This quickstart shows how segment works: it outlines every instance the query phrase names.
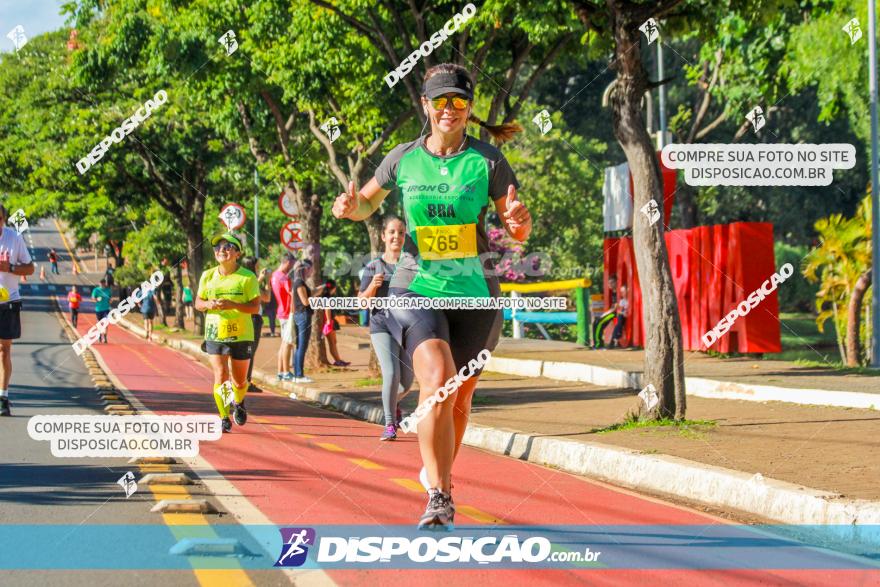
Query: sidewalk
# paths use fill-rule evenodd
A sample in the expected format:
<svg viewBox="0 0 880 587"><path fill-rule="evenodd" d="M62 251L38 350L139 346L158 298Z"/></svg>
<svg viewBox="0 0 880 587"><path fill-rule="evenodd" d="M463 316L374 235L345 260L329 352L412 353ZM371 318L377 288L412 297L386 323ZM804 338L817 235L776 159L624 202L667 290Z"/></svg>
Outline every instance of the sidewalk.
<svg viewBox="0 0 880 587"><path fill-rule="evenodd" d="M880 466L876 457L880 444L875 433L880 416L876 411L774 402L770 403L688 397L688 419L717 421L715 425L695 426L682 432L661 428L643 428L600 433L594 431L621 421L625 414L638 405L633 389L486 372L482 378L473 406L472 424L481 427L517 431L534 438L549 437L628 448L643 454L662 454L754 475L827 491L840 498L880 500ZM345 324L339 334L339 345L342 358L352 362L351 368L333 368L324 373L306 373L316 381L308 386L323 403L331 403L342 409L344 400L351 400L345 411L375 422L381 421L381 403L378 380L368 378L369 340L366 329ZM256 355L255 378L265 384L274 379L276 354L280 338L262 338ZM522 343L505 339L496 351L503 356L540 356L537 350L509 352ZM414 391L402 402L405 414L415 409L417 396ZM600 353L609 357L625 356L632 365L636 352L609 351ZM710 369L719 360L694 361L695 369ZM561 350L545 354L554 358L566 358L579 351ZM199 344L199 338L178 332L170 337ZM139 327L139 316L129 321Z"/></svg>

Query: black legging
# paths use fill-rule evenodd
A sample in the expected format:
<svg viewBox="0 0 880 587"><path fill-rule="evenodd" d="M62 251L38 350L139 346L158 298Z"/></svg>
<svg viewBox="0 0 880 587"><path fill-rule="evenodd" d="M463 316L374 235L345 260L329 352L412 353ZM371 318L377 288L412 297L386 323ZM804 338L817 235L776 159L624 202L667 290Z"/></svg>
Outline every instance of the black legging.
<svg viewBox="0 0 880 587"><path fill-rule="evenodd" d="M254 341L252 351L252 355L248 369L247 378L249 382L251 381L253 366L254 365L257 348L261 337L261 331L263 323L263 316L257 314L253 314L252 317L254 336Z"/></svg>

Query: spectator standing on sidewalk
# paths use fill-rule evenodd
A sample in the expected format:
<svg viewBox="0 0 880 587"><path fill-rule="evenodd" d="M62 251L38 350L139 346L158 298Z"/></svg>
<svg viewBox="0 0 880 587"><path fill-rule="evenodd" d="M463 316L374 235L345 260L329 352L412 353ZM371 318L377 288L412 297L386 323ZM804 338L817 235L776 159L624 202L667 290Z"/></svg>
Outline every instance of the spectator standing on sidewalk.
<svg viewBox="0 0 880 587"><path fill-rule="evenodd" d="M625 284L620 286L620 293L615 307L616 319L616 323L612 335L611 343L610 344L611 348L620 348L619 340L622 336L625 327L628 314L629 304L627 297L627 287Z"/></svg>
<svg viewBox="0 0 880 587"><path fill-rule="evenodd" d="M4 205L0 204L0 287L7 292L6 300L0 304L0 416L11 416L11 408L8 395L9 385L12 373L12 341L21 337L21 323L20 319L21 299L18 288L20 277L34 274L34 264L21 235L13 229L5 226L8 213Z"/></svg>
<svg viewBox="0 0 880 587"><path fill-rule="evenodd" d="M334 359L333 366L346 367L351 363L342 360L339 354L338 349L336 332L341 328L335 318L335 311L327 307L323 312L322 332L323 338L327 343L331 355ZM337 289L335 281L330 279L325 282L322 292L321 297L328 298L335 296Z"/></svg>
<svg viewBox="0 0 880 587"><path fill-rule="evenodd" d="M194 320L193 297L192 289L184 285L182 293L182 301L184 305L185 315L185 320Z"/></svg>
<svg viewBox="0 0 880 587"><path fill-rule="evenodd" d="M264 315L268 321L269 333L265 336L272 337L276 336L276 325L278 304L270 282L269 293L269 301L264 306ZM271 282L271 275L270 280Z"/></svg>
<svg viewBox="0 0 880 587"><path fill-rule="evenodd" d="M263 323L262 304L268 301L270 287L268 281L268 269L264 269L258 272L258 260L252 256L246 256L241 260L241 265L258 276L258 284L261 307L259 312L252 315L253 326L254 330L254 343L249 368L248 366L247 378L249 385L248 392L261 393L262 389L252 383L252 374L256 353L261 336Z"/></svg>
<svg viewBox="0 0 880 587"><path fill-rule="evenodd" d="M280 323L281 344L279 348L277 359L277 381L291 381L294 377L290 370L294 339L292 308L292 294L290 272L294 264L295 258L292 253L285 253L282 258L277 270L271 275L271 288L277 300L277 306L276 315Z"/></svg>
<svg viewBox="0 0 880 587"><path fill-rule="evenodd" d="M56 275L59 274L58 263L58 258L56 250L53 247L48 254L48 259L51 265L51 272Z"/></svg>
<svg viewBox="0 0 880 587"><path fill-rule="evenodd" d="M311 324L313 311L308 303L312 292L305 282L312 270L312 262L307 259L298 262L294 270L293 289L293 300L294 320L297 331L297 344L294 359L294 383L312 383L312 379L304 375L304 362L311 333Z"/></svg>
<svg viewBox="0 0 880 587"><path fill-rule="evenodd" d="M74 328L76 328L78 324L78 317L80 305L83 297L77 292L77 287L74 285L71 287L67 297L68 305L69 305L71 321Z"/></svg>

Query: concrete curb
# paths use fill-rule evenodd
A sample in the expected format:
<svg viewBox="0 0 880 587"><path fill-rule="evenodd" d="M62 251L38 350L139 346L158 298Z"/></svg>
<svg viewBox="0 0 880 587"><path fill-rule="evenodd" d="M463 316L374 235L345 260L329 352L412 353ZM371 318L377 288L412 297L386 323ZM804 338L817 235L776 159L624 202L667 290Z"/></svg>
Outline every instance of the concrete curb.
<svg viewBox="0 0 880 587"><path fill-rule="evenodd" d="M592 477L625 487L654 492L691 500L716 507L731 508L784 524L801 525L844 525L842 539L858 543L864 539L876 546L878 532L860 532L858 525L880 525L880 502L842 499L839 495L786 482L664 455L646 455L633 450L598 443L575 441L549 436L544 436L469 424L463 440L467 445L542 465L551 466L574 474ZM284 382L276 382L264 373L254 370L254 378L295 392L299 395L363 420L379 424L385 423L381 406L333 393ZM196 356L202 355L200 348L192 342L169 339L155 333L153 337L169 346ZM534 366L513 365L528 373ZM135 332L144 330L130 324L126 324Z"/></svg>
<svg viewBox="0 0 880 587"><path fill-rule="evenodd" d="M761 402L778 401L806 405L816 405L880 410L880 395L870 393L791 388L723 381L692 377L685 377L687 395L715 399L732 399ZM602 386L639 390L643 388L642 372L611 369L583 363L546 361L492 356L486 367L487 371L531 377L545 377L556 380L582 382Z"/></svg>

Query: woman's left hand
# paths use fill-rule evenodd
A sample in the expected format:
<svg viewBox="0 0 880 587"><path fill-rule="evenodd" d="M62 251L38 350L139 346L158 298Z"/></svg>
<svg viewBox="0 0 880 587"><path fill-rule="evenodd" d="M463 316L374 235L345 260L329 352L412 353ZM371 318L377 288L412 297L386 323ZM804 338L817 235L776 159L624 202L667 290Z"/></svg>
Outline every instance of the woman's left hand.
<svg viewBox="0 0 880 587"><path fill-rule="evenodd" d="M511 184L508 189L506 200L506 210L503 216L504 221L507 227L510 232L515 232L531 222L531 216L526 206L518 200L515 186Z"/></svg>

